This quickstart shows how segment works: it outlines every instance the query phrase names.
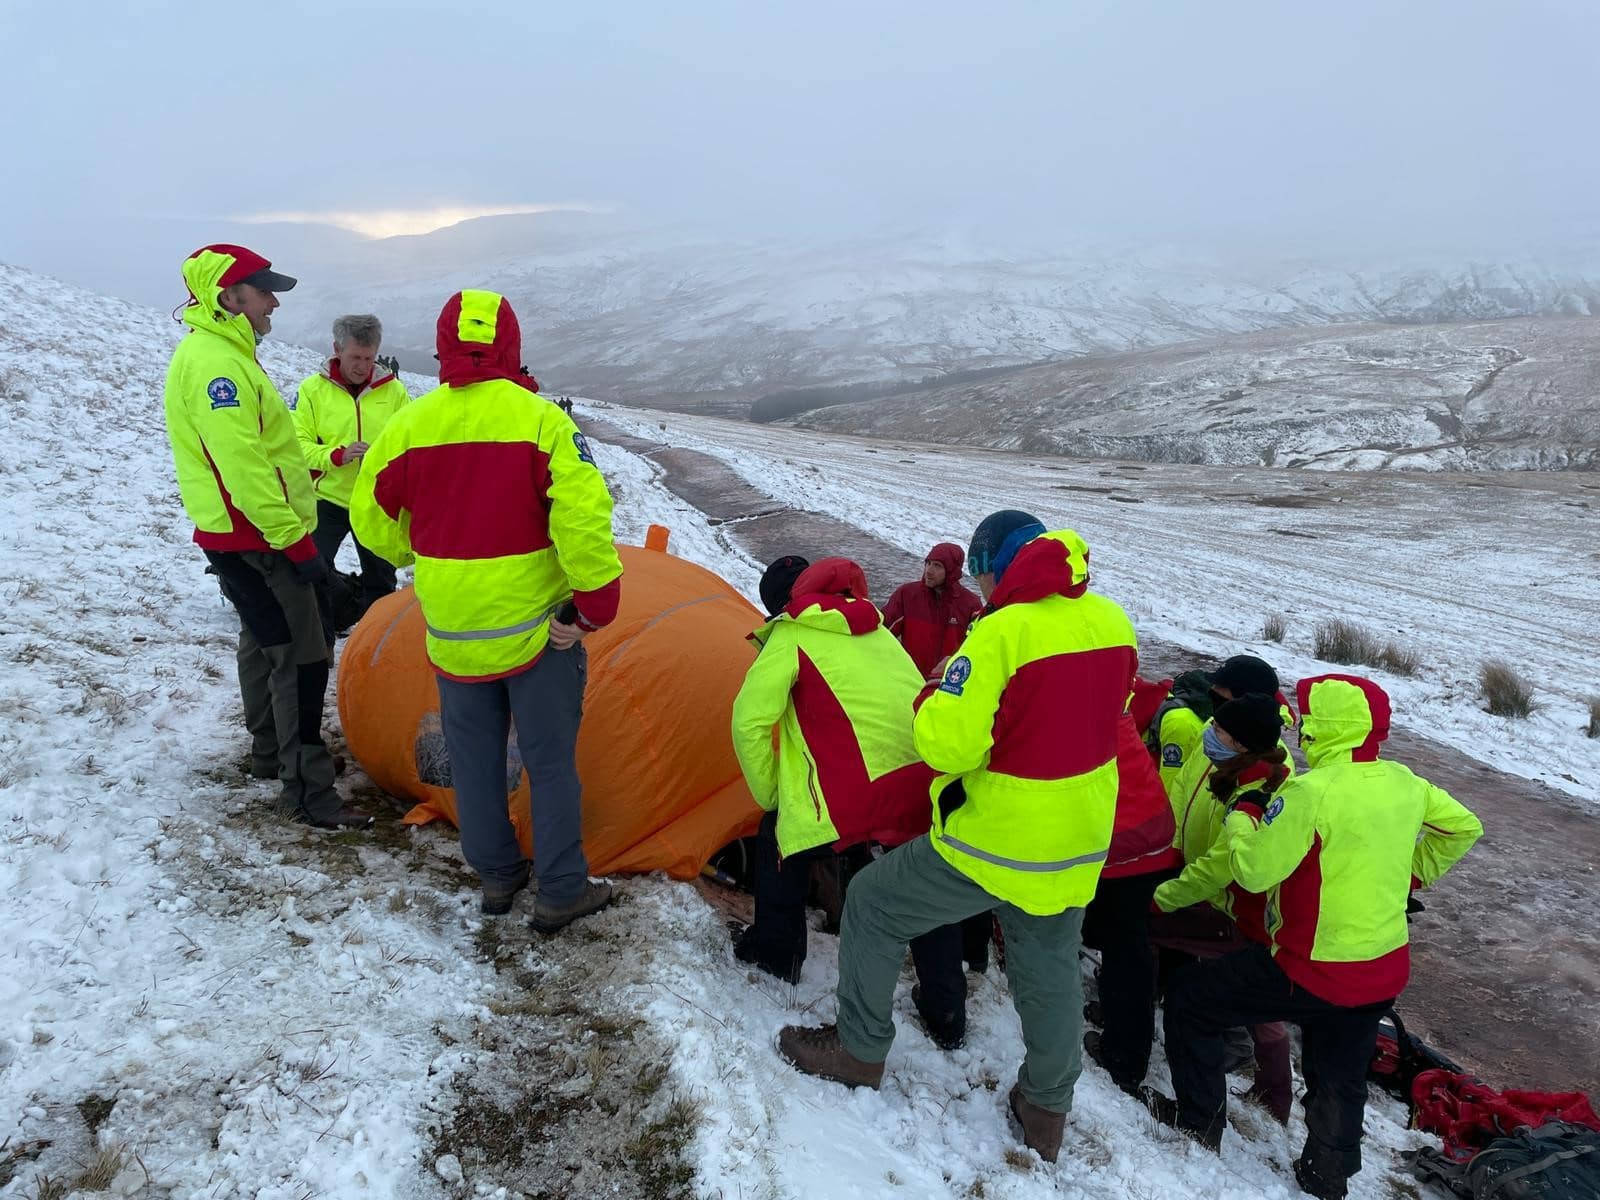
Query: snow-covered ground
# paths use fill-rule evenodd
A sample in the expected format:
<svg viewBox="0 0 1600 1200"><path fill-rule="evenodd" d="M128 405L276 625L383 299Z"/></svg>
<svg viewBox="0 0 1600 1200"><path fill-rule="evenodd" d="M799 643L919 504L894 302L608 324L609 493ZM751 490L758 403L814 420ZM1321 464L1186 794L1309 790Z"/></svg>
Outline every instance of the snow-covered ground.
<svg viewBox="0 0 1600 1200"><path fill-rule="evenodd" d="M1242 652L1259 653L1290 678L1332 669L1311 655L1315 626L1333 618L1353 621L1419 655L1421 667L1411 679L1373 670L1395 699L1397 721L1489 764L1600 803L1600 741L1585 736L1589 698L1600 692L1600 649L1591 632L1600 604L1600 481L1586 473L1409 476L1088 462L862 439L608 406L595 410L620 428L720 457L753 485L797 508L834 515L917 555L941 539L965 544L980 518L999 507L1023 507L1049 524L1074 527L1088 538L1098 587L1128 609L1141 632L1213 657ZM1481 663L1503 658L1533 682L1539 707L1527 722L1493 717L1483 710L1477 680ZM1275 613L1285 616L1289 634L1282 645L1262 640L1264 620ZM812 557L826 547L796 546Z"/></svg>
<svg viewBox="0 0 1600 1200"><path fill-rule="evenodd" d="M247 748L232 671L236 621L206 576L177 501L160 415L160 385L176 329L166 317L0 268L0 696L0 1196L53 1196L108 1181L114 1194L190 1198L686 1195L724 1197L1294 1197L1287 1164L1303 1133L1298 1115L1286 1133L1244 1108L1219 1161L1171 1139L1091 1068L1083 1077L1063 1163L1051 1168L1020 1152L1002 1114L1021 1039L997 974L976 983L968 1048L945 1056L905 1018L883 1091L856 1095L796 1075L777 1058L772 1035L784 1022L831 1017L834 944L818 934L800 987L781 987L735 967L718 912L689 886L630 880L616 909L550 942L517 941L515 921L485 922L449 831L396 829L391 816L374 835L326 835L283 825L270 814L273 786L243 778ZM1431 673L1398 689L1404 709L1511 765L1529 758L1500 725L1472 717L1470 697L1448 698L1445 625L1466 621L1472 595L1515 580L1551 588L1547 606L1486 605L1463 640L1482 651L1494 624L1542 675L1594 679L1594 650L1554 610L1591 601L1593 592L1555 577L1539 546L1451 564L1471 538L1451 533L1432 544L1354 555L1374 534L1370 523L1335 531L1325 510L1267 512L1152 496L1123 527L1042 465L850 445L827 456L810 438L673 420L673 440L707 449L790 500L846 514L906 546L964 533L993 499L1047 500L1091 535L1106 589L1128 602L1144 629L1207 649L1243 645L1263 610L1297 618L1337 599L1402 613ZM674 548L753 591L752 564L732 560L697 515L663 489L651 461L602 445L600 463L619 492L618 533L636 538L652 520L674 528ZM579 1143L564 1184L529 1184L520 1149L555 1137L539 1105L550 1094L570 1100L579 1126L617 1133L614 1146ZM1396 1106L1374 1099L1357 1200L1391 1200L1395 1150L1418 1143ZM1574 705L1553 692L1531 731L1544 773L1563 755L1578 787L1596 776L1564 736ZM502 1112L516 1151L477 1157L472 1106L509 1073L527 1081ZM1314 528L1329 541L1286 544L1264 573L1230 544L1259 532L1246 519ZM594 1166L660 1146L687 1155L688 1180ZM267 344L263 363L285 390L317 364L315 354ZM515 1038L526 1022L551 1013L590 1021L564 1042Z"/></svg>

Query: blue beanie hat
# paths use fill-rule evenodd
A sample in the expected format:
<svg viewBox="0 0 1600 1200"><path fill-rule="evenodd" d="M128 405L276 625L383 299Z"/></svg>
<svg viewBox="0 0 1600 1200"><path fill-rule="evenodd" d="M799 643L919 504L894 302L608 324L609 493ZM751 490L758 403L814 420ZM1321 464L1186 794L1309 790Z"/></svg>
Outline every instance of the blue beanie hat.
<svg viewBox="0 0 1600 1200"><path fill-rule="evenodd" d="M984 519L974 532L968 552L968 572L974 576L992 573L997 582L1020 548L1034 538L1045 532L1043 524L1030 514L1019 510L1003 510L994 513Z"/></svg>

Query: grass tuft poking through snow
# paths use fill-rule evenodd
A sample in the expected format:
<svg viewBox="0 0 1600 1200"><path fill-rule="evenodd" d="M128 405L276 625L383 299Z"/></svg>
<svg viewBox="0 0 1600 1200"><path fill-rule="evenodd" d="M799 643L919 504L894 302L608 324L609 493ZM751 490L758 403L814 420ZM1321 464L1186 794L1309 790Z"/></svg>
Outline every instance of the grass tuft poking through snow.
<svg viewBox="0 0 1600 1200"><path fill-rule="evenodd" d="M1287 620L1283 615L1274 613L1264 618L1262 634L1264 640L1279 644L1283 643L1287 630Z"/></svg>
<svg viewBox="0 0 1600 1200"><path fill-rule="evenodd" d="M1375 667L1403 677L1413 677L1421 667L1420 656L1414 651L1392 641L1384 642L1363 627L1342 619L1322 622L1316 628L1314 635L1314 653L1318 659L1335 664ZM1281 642L1282 636L1274 638L1269 635L1273 618L1269 618L1265 635L1269 640Z"/></svg>
<svg viewBox="0 0 1600 1200"><path fill-rule="evenodd" d="M1587 736L1592 739L1600 738L1600 696L1595 696L1590 698L1588 705L1589 716L1586 731Z"/></svg>
<svg viewBox="0 0 1600 1200"><path fill-rule="evenodd" d="M1532 685L1504 660L1489 660L1482 665L1480 673L1480 686L1487 710L1492 715L1522 719L1529 717L1536 706Z"/></svg>

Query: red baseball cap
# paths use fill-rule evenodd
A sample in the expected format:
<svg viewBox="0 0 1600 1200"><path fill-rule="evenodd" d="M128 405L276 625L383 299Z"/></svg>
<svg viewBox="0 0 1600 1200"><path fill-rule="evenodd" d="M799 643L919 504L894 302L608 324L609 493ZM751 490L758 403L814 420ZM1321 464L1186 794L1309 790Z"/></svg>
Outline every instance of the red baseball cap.
<svg viewBox="0 0 1600 1200"><path fill-rule="evenodd" d="M247 248L231 244L212 244L203 247L188 257L193 258L208 252L231 256L235 260L218 282L221 289L241 283L248 284L262 291L281 292L294 289L298 279L271 270L271 262Z"/></svg>

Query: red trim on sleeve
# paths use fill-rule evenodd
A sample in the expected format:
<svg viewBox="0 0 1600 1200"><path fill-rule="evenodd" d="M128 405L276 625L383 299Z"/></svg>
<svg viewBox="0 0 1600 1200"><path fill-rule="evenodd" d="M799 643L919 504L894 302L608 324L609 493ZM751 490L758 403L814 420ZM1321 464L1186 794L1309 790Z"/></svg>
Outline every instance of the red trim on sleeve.
<svg viewBox="0 0 1600 1200"><path fill-rule="evenodd" d="M319 552L310 534L306 534L298 541L289 546L284 548L283 552L295 563L308 562L317 557Z"/></svg>
<svg viewBox="0 0 1600 1200"><path fill-rule="evenodd" d="M332 451L330 455L330 460L334 466L340 466L344 465L344 458L346 447L341 446Z"/></svg>
<svg viewBox="0 0 1600 1200"><path fill-rule="evenodd" d="M591 632L611 623L616 617L620 602L621 575L599 588L588 591L575 591L573 598L578 611L577 623L581 627Z"/></svg>

